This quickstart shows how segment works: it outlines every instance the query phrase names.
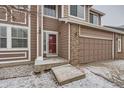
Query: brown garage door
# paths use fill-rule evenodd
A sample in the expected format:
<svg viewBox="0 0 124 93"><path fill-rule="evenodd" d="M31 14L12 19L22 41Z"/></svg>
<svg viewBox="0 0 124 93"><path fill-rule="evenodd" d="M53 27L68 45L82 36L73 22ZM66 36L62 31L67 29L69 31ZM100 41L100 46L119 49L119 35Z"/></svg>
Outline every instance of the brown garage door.
<svg viewBox="0 0 124 93"><path fill-rule="evenodd" d="M81 37L79 41L80 43L79 58L80 56L79 60L80 58L80 63L94 62L97 61L109 60L112 59L112 40L97 39L93 39L89 38Z"/></svg>

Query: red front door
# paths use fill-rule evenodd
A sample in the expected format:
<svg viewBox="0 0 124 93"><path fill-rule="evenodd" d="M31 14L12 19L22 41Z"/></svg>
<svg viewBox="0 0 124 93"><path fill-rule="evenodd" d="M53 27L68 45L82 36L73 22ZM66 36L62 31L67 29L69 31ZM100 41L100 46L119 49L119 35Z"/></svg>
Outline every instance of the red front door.
<svg viewBox="0 0 124 93"><path fill-rule="evenodd" d="M56 54L56 35L54 34L49 34L49 53L52 54Z"/></svg>

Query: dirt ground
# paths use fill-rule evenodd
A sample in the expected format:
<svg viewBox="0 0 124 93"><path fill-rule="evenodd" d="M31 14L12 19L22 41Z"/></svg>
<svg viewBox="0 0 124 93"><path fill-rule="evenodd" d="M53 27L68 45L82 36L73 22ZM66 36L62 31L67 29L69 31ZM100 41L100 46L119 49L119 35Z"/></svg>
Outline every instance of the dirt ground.
<svg viewBox="0 0 124 93"><path fill-rule="evenodd" d="M123 87L124 83L123 81L124 79L124 61L122 60L118 60L114 61L110 61L102 62L90 63L86 65L81 65L76 67L82 70L86 73L86 77L83 79L77 81L71 82L73 83L66 84L62 86L59 86L51 71L48 71L44 73L36 75L33 72L33 65L24 65L16 66L12 67L0 68L0 87L7 88L42 88L61 88L59 87L68 88L114 88Z"/></svg>

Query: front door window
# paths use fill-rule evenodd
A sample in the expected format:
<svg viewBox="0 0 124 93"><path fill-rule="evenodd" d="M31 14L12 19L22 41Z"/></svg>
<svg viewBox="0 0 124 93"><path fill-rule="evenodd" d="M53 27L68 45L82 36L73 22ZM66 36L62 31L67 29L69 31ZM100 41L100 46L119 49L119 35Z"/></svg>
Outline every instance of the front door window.
<svg viewBox="0 0 124 93"><path fill-rule="evenodd" d="M44 41L43 39L44 43L44 55L49 56L57 56L57 50L58 52L57 47L58 33L53 31L45 31L44 34Z"/></svg>
<svg viewBox="0 0 124 93"><path fill-rule="evenodd" d="M56 53L56 35L52 34L49 34L49 53L57 54Z"/></svg>

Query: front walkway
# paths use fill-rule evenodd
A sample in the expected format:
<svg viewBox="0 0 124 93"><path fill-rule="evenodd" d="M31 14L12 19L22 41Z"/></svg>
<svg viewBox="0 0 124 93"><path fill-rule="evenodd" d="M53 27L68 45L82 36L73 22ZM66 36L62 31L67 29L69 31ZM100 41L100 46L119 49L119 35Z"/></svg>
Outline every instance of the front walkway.
<svg viewBox="0 0 124 93"><path fill-rule="evenodd" d="M79 69L84 71L86 73L86 77L83 79L66 84L61 86L59 85L58 84L56 80L51 72L52 71L48 71L42 74L36 75L33 74L33 64L31 65L24 65L12 67L1 68L0 71L0 87L16 87L14 88L20 87L24 88L25 87L35 87L33 88L38 87L36 88L41 87L41 88L45 87L43 88L47 87L45 88L51 87L49 88L58 87L63 87L67 88L68 87L73 88L77 87L78 88L82 87L82 88L86 87L87 88L92 87L96 88L97 87L101 88L102 87L111 88L116 87L120 87L115 83L113 83L100 76L96 75L98 74L92 73L93 71L94 70L89 68L92 66L93 66L93 64L91 65L92 64L85 66L87 65L83 66L79 66ZM124 67L124 62L120 61L114 61L107 63L106 61L105 64L121 64L121 67ZM97 66L100 67L100 66L101 65ZM97 71L99 71L98 69Z"/></svg>

